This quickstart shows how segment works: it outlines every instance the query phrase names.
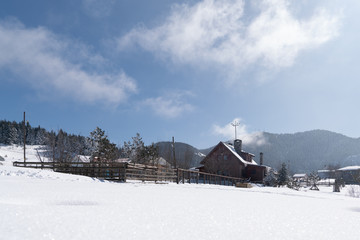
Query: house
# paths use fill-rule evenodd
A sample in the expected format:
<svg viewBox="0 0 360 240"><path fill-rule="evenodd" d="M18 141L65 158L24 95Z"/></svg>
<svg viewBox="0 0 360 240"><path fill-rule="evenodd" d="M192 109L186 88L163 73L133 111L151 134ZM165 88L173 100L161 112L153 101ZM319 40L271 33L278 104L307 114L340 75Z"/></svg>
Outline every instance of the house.
<svg viewBox="0 0 360 240"><path fill-rule="evenodd" d="M346 184L359 184L360 182L360 166L349 166L341 168L334 170L318 170L318 174L321 179L337 179L342 181Z"/></svg>
<svg viewBox="0 0 360 240"><path fill-rule="evenodd" d="M336 178L341 179L343 180L345 184L359 184L360 182L360 166L347 166L349 167L344 167L336 170L335 172Z"/></svg>
<svg viewBox="0 0 360 240"><path fill-rule="evenodd" d="M262 152L260 155L260 159L261 165L259 165L253 160L254 156L253 154L246 152L242 150L242 140L236 139L233 145L228 143L223 142L219 142L205 158L201 162L202 166L198 168L200 172L204 172L234 177L239 178L244 178L249 179L254 182L263 181L266 171L266 167L262 165Z"/></svg>
<svg viewBox="0 0 360 240"><path fill-rule="evenodd" d="M308 177L307 174L303 173L298 174L300 173L296 174L293 175L293 180L299 182L306 182L308 181Z"/></svg>
<svg viewBox="0 0 360 240"><path fill-rule="evenodd" d="M296 182L300 185L298 186L305 186L309 184L309 176L305 173L296 173L298 174L294 174L292 178L293 178L294 182Z"/></svg>

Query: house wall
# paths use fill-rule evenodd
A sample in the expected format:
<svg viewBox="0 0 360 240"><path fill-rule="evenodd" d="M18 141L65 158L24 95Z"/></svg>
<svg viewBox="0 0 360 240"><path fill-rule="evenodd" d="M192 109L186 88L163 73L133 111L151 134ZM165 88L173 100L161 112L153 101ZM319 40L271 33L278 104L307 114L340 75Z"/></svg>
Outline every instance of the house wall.
<svg viewBox="0 0 360 240"><path fill-rule="evenodd" d="M245 166L231 153L229 149L222 144L218 144L213 150L213 151L208 154L202 162L204 167L200 169L202 171L215 174L223 175L240 178L243 178L245 174Z"/></svg>
<svg viewBox="0 0 360 240"><path fill-rule="evenodd" d="M250 178L250 180L255 182L259 181L263 181L265 174L266 167L255 165L247 165L245 173L245 177L248 178Z"/></svg>
<svg viewBox="0 0 360 240"><path fill-rule="evenodd" d="M345 184L359 184L360 178L360 170L336 170L336 171L335 175L337 176L335 177L343 180Z"/></svg>

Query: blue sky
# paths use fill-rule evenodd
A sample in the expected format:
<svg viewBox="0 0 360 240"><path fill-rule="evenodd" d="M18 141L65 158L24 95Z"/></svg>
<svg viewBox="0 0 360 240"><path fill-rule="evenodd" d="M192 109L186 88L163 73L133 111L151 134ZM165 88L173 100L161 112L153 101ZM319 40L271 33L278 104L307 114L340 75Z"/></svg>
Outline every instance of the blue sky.
<svg viewBox="0 0 360 240"><path fill-rule="evenodd" d="M59 1L51 0L35 1L1 0L0 8L0 119L21 121L23 111L27 112L27 118L32 125L55 130L63 129L71 133L86 135L98 126L105 130L112 141L120 145L139 132L146 143L161 141L170 141L173 135L177 141L189 143L201 149L233 137L234 130L230 123L236 120L240 123L237 134L248 143L259 144L265 143L261 132L290 133L315 129L326 129L354 137L360 137L359 113L358 109L360 84L358 63L360 35L358 16L360 12L360 4L356 1L311 1L259 0L251 1L229 0L179 1L97 0Z"/></svg>

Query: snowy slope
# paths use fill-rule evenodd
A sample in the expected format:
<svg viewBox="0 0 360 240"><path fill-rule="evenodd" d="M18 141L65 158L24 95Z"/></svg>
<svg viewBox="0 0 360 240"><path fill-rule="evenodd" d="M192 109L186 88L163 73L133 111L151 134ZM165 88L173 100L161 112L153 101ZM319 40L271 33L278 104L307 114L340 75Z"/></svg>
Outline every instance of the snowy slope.
<svg viewBox="0 0 360 240"><path fill-rule="evenodd" d="M17 161L24 161L23 147L18 145L6 145L0 144L0 156L6 161L0 161L0 166L2 162L3 165L12 165L12 162ZM38 145L27 145L26 148L26 155L27 161L40 161L38 156L38 152L40 156L42 161L48 161L48 159L47 158L43 156L44 148L44 146Z"/></svg>
<svg viewBox="0 0 360 240"><path fill-rule="evenodd" d="M295 239L359 239L360 199L348 197L344 188L341 193L332 193L330 187L323 187L317 192L307 190L295 191L285 188L270 188L256 187L249 189L241 189L227 186L159 184L134 182L128 183L114 183L81 176L69 175L43 170L15 168L4 164L0 169L0 239L141 239Z"/></svg>

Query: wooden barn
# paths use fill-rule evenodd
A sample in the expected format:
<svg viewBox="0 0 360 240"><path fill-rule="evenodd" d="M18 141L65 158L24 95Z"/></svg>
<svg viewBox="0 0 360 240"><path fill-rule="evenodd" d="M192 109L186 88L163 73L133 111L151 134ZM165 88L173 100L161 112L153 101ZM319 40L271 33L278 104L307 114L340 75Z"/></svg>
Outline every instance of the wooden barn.
<svg viewBox="0 0 360 240"><path fill-rule="evenodd" d="M242 140L236 139L233 144L221 142L215 146L212 150L201 162L202 166L198 168L200 172L204 172L222 175L240 178L250 179L250 181L254 182L258 182L263 181L266 171L266 167L262 165L262 154L260 155L260 159L261 165L259 165L253 160L254 156L253 154L246 152L242 150Z"/></svg>

